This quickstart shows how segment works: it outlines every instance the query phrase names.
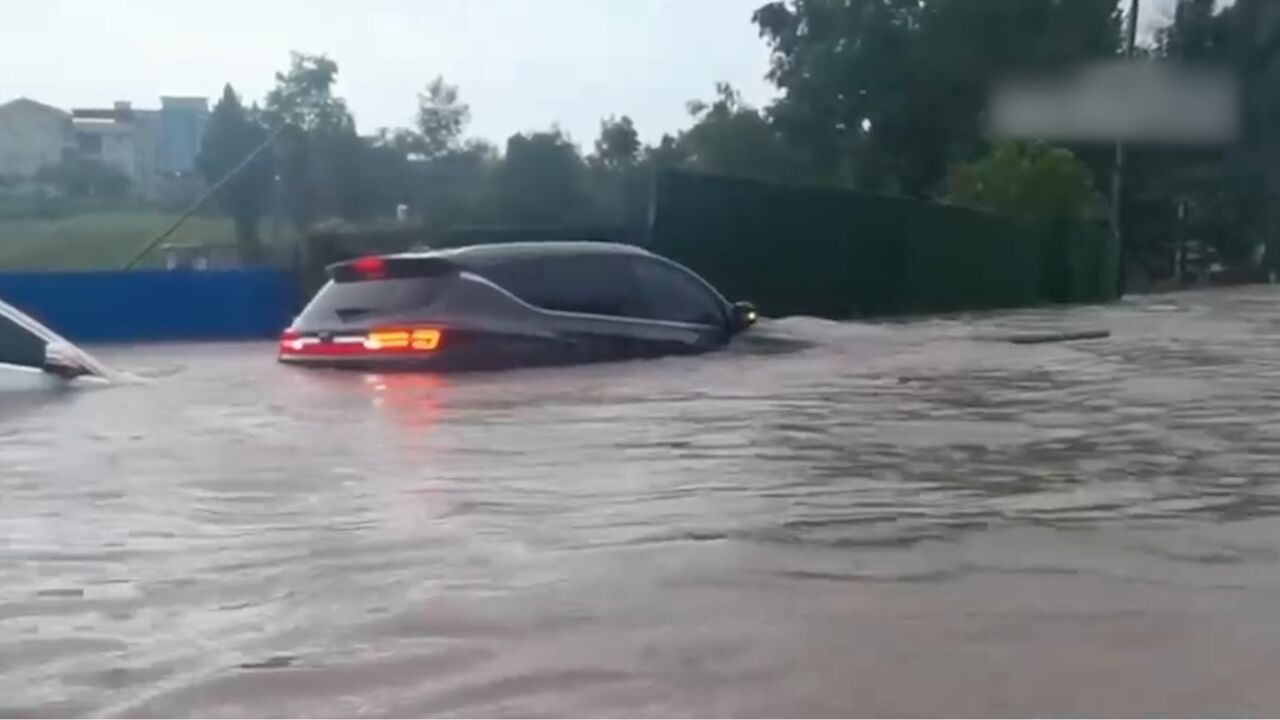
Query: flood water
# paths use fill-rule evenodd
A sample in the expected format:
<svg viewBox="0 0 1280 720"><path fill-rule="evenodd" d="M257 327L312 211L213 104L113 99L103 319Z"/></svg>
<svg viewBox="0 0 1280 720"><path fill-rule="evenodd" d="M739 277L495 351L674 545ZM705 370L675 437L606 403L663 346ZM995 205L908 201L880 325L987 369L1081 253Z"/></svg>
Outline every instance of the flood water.
<svg viewBox="0 0 1280 720"><path fill-rule="evenodd" d="M271 343L102 349L99 356L152 382L0 404L0 715L223 716L369 716L1276 715L1280 704L1280 292L1263 287L1131 300L1110 307L1033 311L886 325L770 320L728 352L697 358L455 377L322 373L275 365ZM1018 347L991 337L1027 329L1108 329L1111 339Z"/></svg>

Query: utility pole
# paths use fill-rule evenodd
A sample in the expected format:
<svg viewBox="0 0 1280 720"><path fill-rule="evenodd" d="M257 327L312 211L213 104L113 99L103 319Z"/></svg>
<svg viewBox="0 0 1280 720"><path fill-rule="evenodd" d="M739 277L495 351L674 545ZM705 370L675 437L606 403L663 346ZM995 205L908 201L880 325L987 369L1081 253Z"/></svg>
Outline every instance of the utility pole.
<svg viewBox="0 0 1280 720"><path fill-rule="evenodd" d="M1125 238L1122 228L1122 207L1124 196L1123 186L1125 159L1125 147L1123 139L1118 139L1116 143L1115 160L1112 181L1111 223L1119 252L1121 293L1124 289ZM1124 59L1130 61L1135 57L1140 1L1136 0L1131 0L1128 14L1127 39L1124 49Z"/></svg>

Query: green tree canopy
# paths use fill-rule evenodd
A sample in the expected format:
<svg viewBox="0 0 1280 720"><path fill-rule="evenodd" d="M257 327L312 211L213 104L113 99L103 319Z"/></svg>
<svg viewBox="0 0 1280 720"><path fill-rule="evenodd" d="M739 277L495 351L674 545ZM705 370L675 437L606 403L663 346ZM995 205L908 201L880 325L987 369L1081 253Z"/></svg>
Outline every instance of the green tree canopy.
<svg viewBox="0 0 1280 720"><path fill-rule="evenodd" d="M974 157L984 146L981 120L991 82L1007 74L1037 70L1115 55L1118 41L1118 7L1113 0L780 0L757 9L754 19L772 51L770 78L783 94L768 113L787 137L804 149L826 175L872 189L930 196L940 185L953 162Z"/></svg>
<svg viewBox="0 0 1280 720"><path fill-rule="evenodd" d="M663 135L658 144L643 147L642 158L645 163L655 168L672 167L678 167L686 164L689 159L687 149L681 145L679 138L668 133Z"/></svg>
<svg viewBox="0 0 1280 720"><path fill-rule="evenodd" d="M59 162L40 168L35 174L34 179L53 186L67 198L117 200L125 197L129 194L132 183L130 178L115 168L95 160L76 158L66 158Z"/></svg>
<svg viewBox="0 0 1280 720"><path fill-rule="evenodd" d="M508 140L504 158L495 172L493 189L495 208L503 221L515 223L554 224L573 222L583 214L583 203L587 200L585 164L576 147L557 127L547 131L513 135Z"/></svg>
<svg viewBox="0 0 1280 720"><path fill-rule="evenodd" d="M258 232L260 220L269 209L274 171L272 153L263 151L241 169L235 170L267 141L269 133L256 113L245 109L232 86L228 83L209 117L197 164L206 182L212 185L228 178L217 194L218 202L234 221L241 256L244 263L261 260L261 245Z"/></svg>
<svg viewBox="0 0 1280 720"><path fill-rule="evenodd" d="M428 158L434 158L459 149L462 135L470 119L469 106L460 102L457 87L445 83L442 77L437 76L428 84L425 92L419 93L416 117L416 135L411 150Z"/></svg>
<svg viewBox="0 0 1280 720"><path fill-rule="evenodd" d="M1224 61L1229 57L1230 28L1223 15L1217 13L1215 0L1180 0L1174 8L1174 17L1170 24L1158 30L1156 36L1156 52L1159 57L1174 60L1199 61Z"/></svg>
<svg viewBox="0 0 1280 720"><path fill-rule="evenodd" d="M277 144L277 163L282 180L285 209L296 228L305 230L321 219L336 218L353 221L391 212L394 208L390 198L371 192L365 172L371 167L367 154L373 146L357 135L354 122L344 99L335 94L339 68L338 63L323 55L311 55L293 52L288 71L276 73L276 86L268 93L263 114L270 125L283 129Z"/></svg>
<svg viewBox="0 0 1280 720"><path fill-rule="evenodd" d="M1031 219L1092 221L1103 217L1103 203L1095 189L1088 168L1069 151L1041 144L1028 145L1014 142L997 143L989 155L975 162L956 166L951 173L949 199L953 203L983 208L999 213Z"/></svg>
<svg viewBox="0 0 1280 720"><path fill-rule="evenodd" d="M1220 261L1248 263L1257 244L1271 242L1268 259L1280 268L1280 215L1276 196L1280 191L1280 122L1280 28L1266 32L1265 11L1276 9L1273 0L1243 0L1221 7L1211 0L1181 0L1174 8L1169 24L1158 30L1152 53L1163 62L1218 66L1234 72L1242 91L1242 137L1232 146L1173 146L1133 148L1129 180L1136 201L1130 213L1130 247L1154 273L1169 272L1177 240L1186 240L1209 247Z"/></svg>
<svg viewBox="0 0 1280 720"><path fill-rule="evenodd" d="M627 116L617 117L611 116L601 121L600 137L596 140L593 161L608 168L621 168L631 166L637 161L641 147L638 133L631 118Z"/></svg>
<svg viewBox="0 0 1280 720"><path fill-rule="evenodd" d="M804 179L808 174L808 163L773 126L765 115L743 102L739 93L726 82L716 85L716 97L710 102L690 101L688 111L695 121L693 126L681 134L679 141L688 166L705 171L739 176L781 179Z"/></svg>
<svg viewBox="0 0 1280 720"><path fill-rule="evenodd" d="M354 124L344 100L333 93L339 70L337 63L326 56L292 52L289 70L275 74L276 85L266 96L265 117L274 124L288 124L305 131L340 130Z"/></svg>
<svg viewBox="0 0 1280 720"><path fill-rule="evenodd" d="M485 213L496 213L485 206L486 194L501 160L497 149L486 141L471 140L456 148L430 159L418 158L412 164L413 201L419 215L429 224L436 227L449 227L462 222L494 220Z"/></svg>
<svg viewBox="0 0 1280 720"><path fill-rule="evenodd" d="M643 156L643 147L633 120L627 116L610 116L602 120L600 134L595 143L595 150L588 160L591 181L589 189L591 206L586 212L592 222L618 224L639 227L647 217L648 193L650 186L651 169Z"/></svg>

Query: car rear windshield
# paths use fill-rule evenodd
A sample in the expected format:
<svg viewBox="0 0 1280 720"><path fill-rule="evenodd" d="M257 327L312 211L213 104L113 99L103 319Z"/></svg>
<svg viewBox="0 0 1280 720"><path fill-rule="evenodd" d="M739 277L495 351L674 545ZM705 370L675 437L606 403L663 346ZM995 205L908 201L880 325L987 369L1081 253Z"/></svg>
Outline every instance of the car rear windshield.
<svg viewBox="0 0 1280 720"><path fill-rule="evenodd" d="M330 282L321 290L298 318L299 327L320 327L338 324L355 324L384 315L427 307L437 300L448 280L444 278L403 278L354 282Z"/></svg>
<svg viewBox="0 0 1280 720"><path fill-rule="evenodd" d="M42 339L21 326L15 321L0 314L0 363L36 367L41 366L45 361L46 342Z"/></svg>

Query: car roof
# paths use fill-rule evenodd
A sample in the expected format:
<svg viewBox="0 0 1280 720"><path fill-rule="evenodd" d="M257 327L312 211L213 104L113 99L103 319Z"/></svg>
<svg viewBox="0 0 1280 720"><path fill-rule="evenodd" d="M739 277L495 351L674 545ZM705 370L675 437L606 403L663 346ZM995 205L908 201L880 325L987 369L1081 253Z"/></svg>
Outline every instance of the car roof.
<svg viewBox="0 0 1280 720"><path fill-rule="evenodd" d="M578 256L653 256L650 252L638 246L621 243L601 241L535 241L487 244L396 254L391 257L416 258L438 258L451 261L464 266L476 264L483 265L501 261L547 257Z"/></svg>

